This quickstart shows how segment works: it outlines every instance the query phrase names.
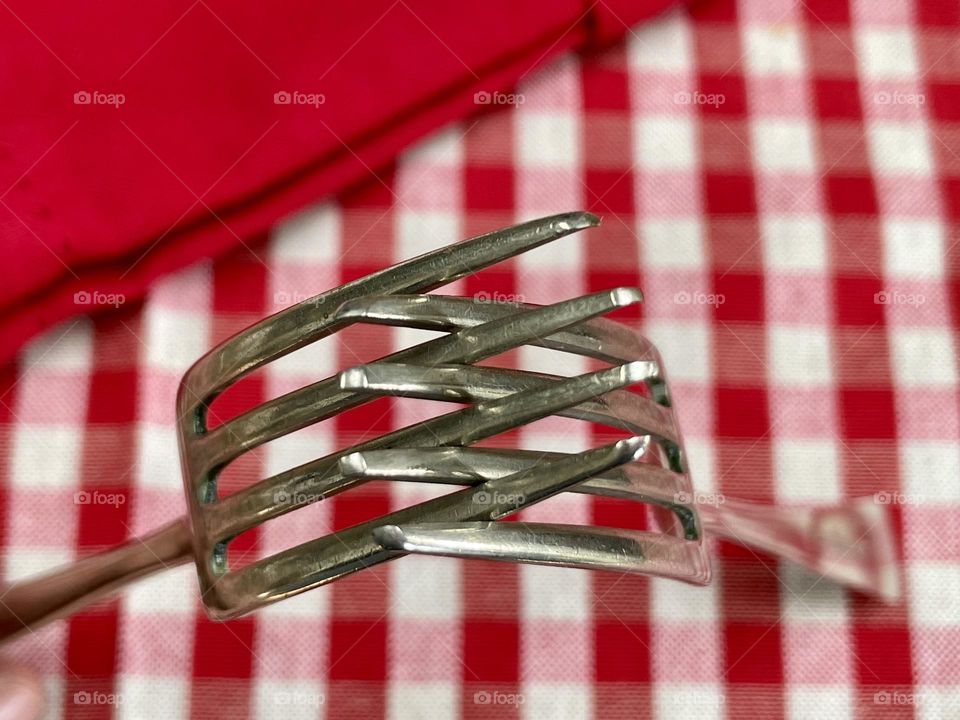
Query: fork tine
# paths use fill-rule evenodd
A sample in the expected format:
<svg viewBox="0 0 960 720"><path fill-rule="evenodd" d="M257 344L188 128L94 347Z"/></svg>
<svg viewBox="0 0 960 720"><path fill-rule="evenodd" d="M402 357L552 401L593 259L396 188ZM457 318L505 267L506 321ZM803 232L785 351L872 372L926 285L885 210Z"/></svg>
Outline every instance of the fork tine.
<svg viewBox="0 0 960 720"><path fill-rule="evenodd" d="M337 329L330 316L343 302L366 295L426 292L564 236L599 224L599 218L590 212L574 212L555 215L499 230L438 249L345 284L282 311L239 333L200 359L185 375L178 403L183 417L197 404L205 404L242 376L262 365L319 339Z"/></svg>
<svg viewBox="0 0 960 720"><path fill-rule="evenodd" d="M396 363L374 363L364 367L365 389L381 394L453 402L476 402L499 398L511 393L549 385L558 381L562 377L500 368L454 365L425 366ZM557 414L593 422L597 422L639 434L651 434L675 444L679 443L679 433L670 410L645 397L621 390L562 411ZM647 363L645 382L657 377L658 369L654 363L647 361L637 361Z"/></svg>
<svg viewBox="0 0 960 720"><path fill-rule="evenodd" d="M564 453L483 448L441 447L437 448L399 448L354 452L340 460L340 470L347 477L396 481L470 485L519 472L542 462L562 457ZM688 539L698 539L702 532L695 513L677 499L689 493L688 479L683 475L653 464L637 462L597 475L570 489L574 492L656 504L670 509L678 518Z"/></svg>
<svg viewBox="0 0 960 720"><path fill-rule="evenodd" d="M344 304L339 311L346 318L362 318L367 322L435 331L450 332L479 325L523 311L533 310L542 306L533 304L492 302L483 303L467 298L443 295L393 295L374 297L364 297ZM531 338L528 344L589 356L614 365L633 359L657 359L656 351L650 343L619 323L599 318L588 320L554 334Z"/></svg>
<svg viewBox="0 0 960 720"><path fill-rule="evenodd" d="M544 388L537 388L481 403L400 429L270 477L203 508L207 533L218 542L228 539L265 521L307 504L343 491L362 483L361 479L347 479L338 471L337 462L340 457L358 450L405 446L465 445L499 434L620 388L642 381L647 371L646 362L636 362L568 378ZM341 387L356 392L365 392L365 365L341 372ZM285 503L277 502L278 493L289 498Z"/></svg>
<svg viewBox="0 0 960 720"><path fill-rule="evenodd" d="M642 454L643 438L631 437L612 444L538 465L516 474L491 480L351 527L336 534L310 541L222 576L217 584L209 589L214 596L224 593L243 596L245 609L295 594L401 555L398 551L385 548L372 536L374 529L384 524L403 524L413 521L453 522L498 519L539 502L593 475L634 460Z"/></svg>
<svg viewBox="0 0 960 720"><path fill-rule="evenodd" d="M406 445L424 435L425 429L429 435L427 446L446 444L465 445L515 428L559 411L597 398L609 392L643 381L647 375L647 362L638 361L611 368L563 379L542 388L534 388L476 404L470 407L425 421L393 433ZM358 366L341 373L341 387L356 391L377 394L370 386L369 366ZM376 447L389 447L396 444L392 438Z"/></svg>
<svg viewBox="0 0 960 720"><path fill-rule="evenodd" d="M392 296L360 298L345 304L341 310L346 316L356 316L384 324L450 332L466 327L470 327L523 310L535 309L540 306L520 303L479 303L468 298L434 295ZM601 318L594 318L555 334L529 338L528 344L594 358L612 364L620 364L629 360L647 359L655 362L660 369L660 380L651 386L655 398L661 405L670 406L671 402L661 356L655 347L645 338L619 323Z"/></svg>
<svg viewBox="0 0 960 720"><path fill-rule="evenodd" d="M419 361L430 365L447 362L474 362L518 346L539 335L553 333L570 326L640 301L642 297L638 290L631 288L619 288L592 294L523 312L517 311L478 326L466 327L454 333L395 353L377 362ZM195 440L195 453L204 463L194 467L192 471L204 475L230 461L240 454L271 440L369 401L371 396L339 391L338 377L334 376L289 393L259 406L217 427Z"/></svg>
<svg viewBox="0 0 960 720"><path fill-rule="evenodd" d="M417 523L409 525L387 525L375 529L372 536L388 550L464 559L468 558L595 569L660 576L679 580L698 585L708 585L711 575L709 566L693 543L663 534L615 528L535 523L472 522L468 523Z"/></svg>

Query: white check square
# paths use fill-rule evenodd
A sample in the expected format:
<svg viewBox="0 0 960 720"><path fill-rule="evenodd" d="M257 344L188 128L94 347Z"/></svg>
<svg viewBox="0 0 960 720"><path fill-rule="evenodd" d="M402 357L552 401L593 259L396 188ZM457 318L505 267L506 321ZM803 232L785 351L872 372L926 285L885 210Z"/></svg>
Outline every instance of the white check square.
<svg viewBox="0 0 960 720"><path fill-rule="evenodd" d="M801 173L813 173L816 167L810 123L804 121L780 119L759 118L754 120L751 125L753 133L754 149L758 167L761 172L766 171Z"/></svg>
<svg viewBox="0 0 960 720"><path fill-rule="evenodd" d="M908 28L889 28L871 27L855 31L856 53L861 72L866 79L881 80L902 79L906 80L915 78L918 72L915 43L913 34Z"/></svg>
<svg viewBox="0 0 960 720"><path fill-rule="evenodd" d="M755 75L799 75L804 70L804 58L800 35L797 26L785 22L774 25L759 25L755 24L747 26L744 34L745 46L745 56L748 69Z"/></svg>
<svg viewBox="0 0 960 720"><path fill-rule="evenodd" d="M881 225L884 255L884 273L889 277L915 277L932 278L939 277L943 272L945 229L940 221L932 219L897 218L884 220Z"/></svg>
<svg viewBox="0 0 960 720"><path fill-rule="evenodd" d="M868 144L873 168L879 173L896 174L930 174L934 168L929 138L924 122L910 122L874 121L868 123L867 132Z"/></svg>
<svg viewBox="0 0 960 720"><path fill-rule="evenodd" d="M768 328L769 348L772 362L771 367L773 378L778 384L806 387L828 385L833 379L830 338L827 329L821 326L792 326L773 325Z"/></svg>
<svg viewBox="0 0 960 720"><path fill-rule="evenodd" d="M765 258L771 269L796 272L825 270L827 262L826 226L822 217L815 215L769 215L761 218L761 230L763 241Z"/></svg>
<svg viewBox="0 0 960 720"><path fill-rule="evenodd" d="M529 167L546 167L567 168L578 167L580 160L580 118L570 113L541 111L522 112L517 126L519 159L522 165Z"/></svg>

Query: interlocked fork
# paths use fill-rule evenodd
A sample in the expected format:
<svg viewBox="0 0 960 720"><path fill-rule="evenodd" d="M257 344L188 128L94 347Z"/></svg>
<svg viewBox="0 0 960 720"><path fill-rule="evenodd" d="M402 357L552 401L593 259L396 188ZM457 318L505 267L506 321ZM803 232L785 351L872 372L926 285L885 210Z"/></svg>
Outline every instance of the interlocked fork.
<svg viewBox="0 0 960 720"><path fill-rule="evenodd" d="M541 307L423 294L522 252L600 223L594 215L580 211L532 221L452 245L351 282L285 310L237 334L200 359L184 376L177 401L179 438L189 516L147 536L44 577L13 584L0 596L0 639L68 613L141 576L192 559L196 562L202 600L212 618L228 619L409 552L645 573L703 585L711 580L704 530L801 563L849 586L891 598L900 592L885 507L863 500L837 507L787 510L726 499L719 505L697 503L661 360L655 348L641 336L600 316L642 300L638 290L623 287ZM208 408L218 395L244 375L288 353L354 324L378 324L441 331L441 336L283 395L212 428L207 424ZM225 467L249 450L384 395L466 403L466 407L396 430L269 477L221 498L217 481ZM229 547L237 536L275 518L375 479L464 485L462 489L313 540L242 567L230 567ZM640 501L649 511L648 531L499 520L566 490ZM572 454L472 447L477 443L553 414L606 425L628 435L616 443ZM474 364L526 344L585 357L609 367L570 378Z"/></svg>

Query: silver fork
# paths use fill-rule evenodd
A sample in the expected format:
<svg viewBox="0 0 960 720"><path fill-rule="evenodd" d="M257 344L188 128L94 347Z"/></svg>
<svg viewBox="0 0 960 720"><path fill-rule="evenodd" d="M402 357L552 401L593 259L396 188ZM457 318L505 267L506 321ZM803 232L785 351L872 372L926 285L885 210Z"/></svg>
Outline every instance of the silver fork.
<svg viewBox="0 0 960 720"><path fill-rule="evenodd" d="M269 317L215 347L185 374L176 403L187 516L151 534L53 573L9 585L0 597L0 639L11 637L67 614L140 577L192 559L196 564L202 600L211 618L228 619L408 553L526 562L657 575L696 584L710 582L710 563L704 534L714 534L797 562L845 585L892 600L900 594L891 530L884 506L863 499L830 508L784 509L729 499L717 506L697 504L661 358L649 341L601 315L641 301L640 291L623 287L544 306L489 302L424 293L523 252L599 223L591 213L577 212L548 217L463 241L355 280ZM288 353L354 324L390 325L439 331L444 335L283 395L212 428L207 411L216 397L244 375ZM216 483L224 468L247 451L384 395L457 402L467 406L382 435L261 480L223 497ZM319 538L240 567L231 566L230 545L237 536L275 518L375 479L460 485L462 489ZM508 516L567 490L639 501L648 530L500 521ZM615 443L573 454L473 447L476 443L553 414L599 423L627 434ZM608 367L571 377L475 365L524 343L584 357Z"/></svg>

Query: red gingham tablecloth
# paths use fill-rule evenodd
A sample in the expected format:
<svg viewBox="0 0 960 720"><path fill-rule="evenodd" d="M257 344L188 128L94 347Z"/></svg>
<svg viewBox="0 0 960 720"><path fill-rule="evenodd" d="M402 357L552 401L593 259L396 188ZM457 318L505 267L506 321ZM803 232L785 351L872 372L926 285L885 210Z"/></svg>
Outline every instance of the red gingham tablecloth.
<svg viewBox="0 0 960 720"><path fill-rule="evenodd" d="M225 625L208 621L200 608L193 569L185 566L141 583L109 602L15 642L4 654L31 663L45 678L51 717L506 718L960 718L960 421L956 362L960 199L960 9L956 4L894 0L739 0L671 14L633 32L622 46L599 57L569 57L523 82L515 99L433 137L347 196L307 210L233 257L171 276L155 286L146 303L67 323L37 341L3 374L0 409L3 576L16 579L153 528L185 511L174 431L174 398L179 375L212 345L268 313L387 264L483 231L554 212L585 208L603 215L603 227L552 244L452 287L459 294L496 293L540 304L617 285L638 285L647 297L641 309L619 315L654 340L665 356L698 490L787 504L822 503L873 493L894 508L904 563L905 599L888 607L727 543L714 545L716 581L708 588L609 573L411 557L364 572ZM347 332L298 352L244 381L224 407L262 401L419 338L411 331ZM324 454L343 443L423 418L433 405L385 401L278 441L238 463L233 482L246 482ZM245 549L257 556L432 495L423 487L370 485L266 524ZM570 493L524 512L529 519L629 526L637 508ZM523 446L569 450L599 441L591 425L554 419L510 436ZM574 374L583 368L524 349L511 355L520 366ZM92 492L112 502L78 503Z"/></svg>

